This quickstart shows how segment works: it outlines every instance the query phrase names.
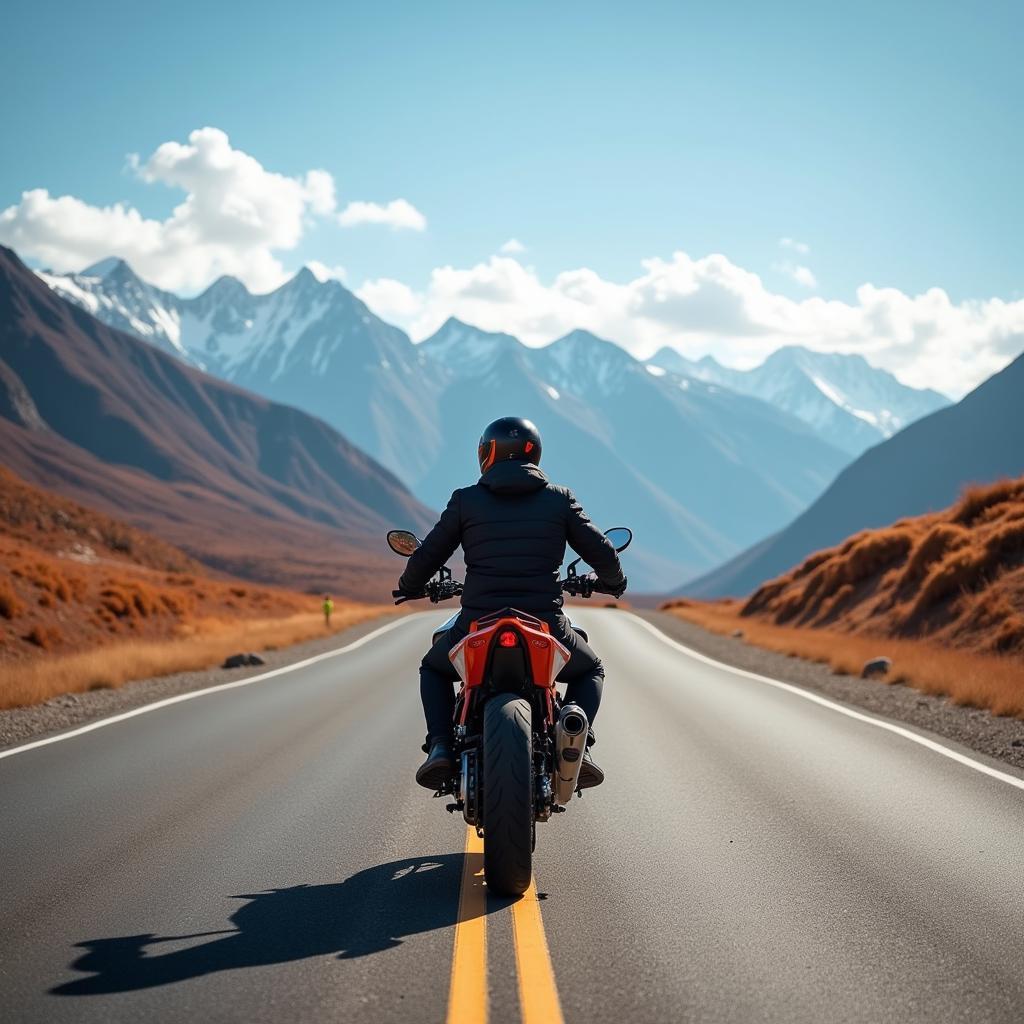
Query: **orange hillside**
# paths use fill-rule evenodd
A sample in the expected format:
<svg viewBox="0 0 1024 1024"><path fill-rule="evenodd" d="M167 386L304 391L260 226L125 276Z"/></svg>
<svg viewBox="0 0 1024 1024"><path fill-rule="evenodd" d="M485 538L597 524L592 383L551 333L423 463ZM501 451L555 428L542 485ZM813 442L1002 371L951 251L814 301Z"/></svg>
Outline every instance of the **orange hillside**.
<svg viewBox="0 0 1024 1024"><path fill-rule="evenodd" d="M1024 479L968 489L957 504L944 512L899 521L890 527L860 532L834 548L817 553L786 574L761 586L746 602L674 600L662 606L671 613L718 633L742 635L746 643L827 664L837 673L856 674L875 656L887 655L893 663L883 682L905 683L928 693L946 695L952 702L1024 718Z"/></svg>
<svg viewBox="0 0 1024 1024"><path fill-rule="evenodd" d="M103 514L28 484L8 469L0 465L0 536L9 541L19 541L82 564L95 564L101 561L127 563L172 572L206 572L206 569L179 549L151 535Z"/></svg>
<svg viewBox="0 0 1024 1024"><path fill-rule="evenodd" d="M833 631L925 639L947 646L985 652L1024 656L1024 478L967 490L957 504L943 512L900 521L891 527L861 532L834 548L819 552L788 573L761 586L741 608L741 614L792 627L825 627Z"/></svg>
<svg viewBox="0 0 1024 1024"><path fill-rule="evenodd" d="M94 510L30 485L0 466L0 708L37 701L57 693L119 684L132 679L218 663L227 653L293 643L325 632L319 597L218 576L170 544ZM340 628L380 613L380 609L336 599L332 628Z"/></svg>

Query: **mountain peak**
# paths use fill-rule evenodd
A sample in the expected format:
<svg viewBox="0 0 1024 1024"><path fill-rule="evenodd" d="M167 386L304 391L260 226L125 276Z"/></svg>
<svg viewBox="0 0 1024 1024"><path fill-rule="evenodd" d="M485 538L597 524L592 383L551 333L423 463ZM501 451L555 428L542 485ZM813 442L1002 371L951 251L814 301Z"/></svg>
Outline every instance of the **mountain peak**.
<svg viewBox="0 0 1024 1024"><path fill-rule="evenodd" d="M678 351L671 346L666 345L661 347L651 356L645 361L652 362L657 360L660 358L670 358L675 355L679 355Z"/></svg>
<svg viewBox="0 0 1024 1024"><path fill-rule="evenodd" d="M235 298L250 296L251 294L243 283L238 279L230 275L221 275L200 294L199 299L216 299L229 300Z"/></svg>
<svg viewBox="0 0 1024 1024"><path fill-rule="evenodd" d="M502 332L488 331L463 321L453 316L449 316L435 332L421 343L435 349L440 345L475 341L480 342L487 341L497 343L512 343L516 346L521 346L521 342L513 336Z"/></svg>
<svg viewBox="0 0 1024 1024"><path fill-rule="evenodd" d="M644 361L648 365L660 367L676 374L690 375L695 365L700 366L705 364L703 359L697 364L669 344L658 349L652 356ZM718 364L710 357L704 357L711 360L711 368L717 368Z"/></svg>
<svg viewBox="0 0 1024 1024"><path fill-rule="evenodd" d="M625 349L616 343L600 337L585 329L576 329L550 343L546 348L552 355L567 353L578 359L588 353L598 353L618 364L627 364L636 362L633 356Z"/></svg>
<svg viewBox="0 0 1024 1024"><path fill-rule="evenodd" d="M298 291L310 291L328 287L331 281L321 281L313 271L304 264L294 275L291 279L284 283L279 290Z"/></svg>
<svg viewBox="0 0 1024 1024"><path fill-rule="evenodd" d="M772 352L764 361L763 366L793 366L803 369L815 366L837 366L842 365L885 373L870 365L861 353L822 352L798 345L784 345Z"/></svg>
<svg viewBox="0 0 1024 1024"><path fill-rule="evenodd" d="M458 329L486 337L497 339L508 339L520 344L519 340L512 335L505 332L487 330L475 325L460 320L454 317L449 317L442 329L451 325L450 329Z"/></svg>
<svg viewBox="0 0 1024 1024"><path fill-rule="evenodd" d="M595 343L604 344L613 344L583 328L576 328L552 342L552 344L558 344L562 343L573 344L591 344Z"/></svg>
<svg viewBox="0 0 1024 1024"><path fill-rule="evenodd" d="M126 271L133 273L130 267L124 259L115 256L111 256L100 260L81 271L78 276L105 279L116 271Z"/></svg>

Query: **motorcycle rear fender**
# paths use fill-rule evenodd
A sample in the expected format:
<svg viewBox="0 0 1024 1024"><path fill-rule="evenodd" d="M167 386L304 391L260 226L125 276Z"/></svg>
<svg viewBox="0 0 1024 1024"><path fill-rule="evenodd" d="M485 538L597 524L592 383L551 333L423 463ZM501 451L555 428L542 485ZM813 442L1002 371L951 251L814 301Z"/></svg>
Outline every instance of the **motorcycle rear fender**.
<svg viewBox="0 0 1024 1024"><path fill-rule="evenodd" d="M553 687L557 676L570 658L570 651L550 634L548 626L535 618L521 614L487 618L472 622L468 635L452 648L449 657L466 690L482 685L485 680L492 645L500 633L510 629L518 633L526 649L533 684L548 689Z"/></svg>

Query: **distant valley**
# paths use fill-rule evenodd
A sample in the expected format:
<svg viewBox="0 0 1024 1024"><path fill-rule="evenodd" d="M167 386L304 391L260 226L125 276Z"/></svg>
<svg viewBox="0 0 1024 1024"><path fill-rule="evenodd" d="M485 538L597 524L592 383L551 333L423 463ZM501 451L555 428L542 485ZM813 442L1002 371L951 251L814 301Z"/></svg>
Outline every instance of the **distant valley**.
<svg viewBox="0 0 1024 1024"><path fill-rule="evenodd" d="M680 593L698 597L744 596L765 581L789 570L811 554L834 545L862 529L884 527L907 517L938 511L952 504L966 485L985 485L1004 477L1015 478L1024 475L1024 354L955 404L925 417L870 450L846 467L822 495L782 531L761 541L724 565L682 587Z"/></svg>
<svg viewBox="0 0 1024 1024"><path fill-rule="evenodd" d="M141 281L122 260L106 260L77 275L39 274L53 290L110 325L129 332L185 362L238 385L321 418L392 471L428 506L441 508L453 488L475 479L474 442L481 425L510 410L534 418L543 428L546 444L544 467L554 479L572 486L601 524L628 523L638 531L632 555L634 587L662 591L714 567L788 523L825 489L855 451L945 399L908 388L853 357L827 356L830 379L858 377L857 400L867 407L864 392L875 385L879 425L872 426L816 389L820 403L794 399L790 368L780 367L775 395L712 376L709 364L672 363L664 352L644 365L617 345L579 330L541 349L452 320L420 345L380 319L338 281L320 281L306 268L275 292L254 296L233 278L222 278L195 298L182 298Z"/></svg>

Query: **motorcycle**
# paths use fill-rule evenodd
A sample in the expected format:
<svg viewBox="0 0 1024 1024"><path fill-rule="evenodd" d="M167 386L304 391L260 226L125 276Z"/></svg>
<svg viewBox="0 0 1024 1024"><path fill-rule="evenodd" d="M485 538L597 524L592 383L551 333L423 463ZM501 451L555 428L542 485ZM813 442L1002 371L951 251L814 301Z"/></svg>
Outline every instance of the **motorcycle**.
<svg viewBox="0 0 1024 1024"><path fill-rule="evenodd" d="M578 780L589 729L586 713L575 704L563 705L555 687L556 678L569 659L570 651L551 634L547 624L525 612L507 607L472 621L467 634L448 655L461 680L454 716L455 775L435 795L455 798L445 806L450 813L459 812L484 840L484 876L490 891L505 895L521 895L532 879L532 858L536 843L536 824L564 811L575 793L580 793ZM602 591L594 574L577 572L581 557L571 563L559 585L566 595L588 598ZM416 598L429 598L434 604L461 595L463 588L445 565ZM393 530L386 536L392 551L409 558L421 542L409 531ZM605 532L618 553L626 549L632 540L632 530L619 526ZM456 622L458 612L434 631L432 643ZM396 605L413 598L394 590ZM575 631L587 640L586 631L574 626Z"/></svg>

